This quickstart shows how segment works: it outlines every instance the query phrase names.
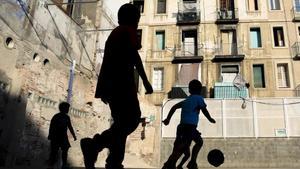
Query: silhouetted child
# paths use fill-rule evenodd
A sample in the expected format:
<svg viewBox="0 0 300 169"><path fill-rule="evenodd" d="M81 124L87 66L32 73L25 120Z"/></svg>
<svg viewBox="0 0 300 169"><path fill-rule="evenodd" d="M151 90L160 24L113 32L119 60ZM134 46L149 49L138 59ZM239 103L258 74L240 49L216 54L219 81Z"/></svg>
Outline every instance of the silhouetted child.
<svg viewBox="0 0 300 169"><path fill-rule="evenodd" d="M183 155L184 155L181 161L177 166L176 169L183 169L183 166L188 159L189 159L190 155L190 148L188 147L185 151L184 149Z"/></svg>
<svg viewBox="0 0 300 169"><path fill-rule="evenodd" d="M60 112L54 115L51 120L50 125L48 138L51 142L51 150L49 160L50 165L53 165L56 161L59 148L61 149L62 153L62 158L63 168L67 167L67 163L68 149L71 147L69 142L67 133L67 129L69 129L74 139L75 142L76 140L76 136L72 126L71 123L70 117L68 115L70 104L66 102L63 102L59 104L59 110Z"/></svg>
<svg viewBox="0 0 300 169"><path fill-rule="evenodd" d="M109 148L109 154L106 160L106 169L123 169L122 163L124 159L126 139L128 135L136 129L140 122L141 114L138 97L137 96L137 87L135 81L135 69L138 73L142 80L146 90L146 94L151 94L153 91L152 87L148 80L140 57L138 51L141 47L137 34L137 29L140 16L139 10L133 5L128 3L121 6L118 12L118 18L119 26L114 29L107 39L105 46L104 56L96 89L95 98L100 98L105 104L109 104L113 121L112 127L100 134L96 134L93 138L85 138L81 140L81 147L84 158L85 167L89 169L93 169L99 152L104 148Z"/></svg>
<svg viewBox="0 0 300 169"><path fill-rule="evenodd" d="M176 138L174 144L172 153L165 164L164 163L163 169L175 169L177 160L179 159L182 154L189 155L189 147L192 140L195 142L192 152L192 156L190 161L187 166L187 168L192 169L198 169L196 161L197 156L203 144L203 139L202 141L201 133L197 130L197 126L199 121L199 115L200 109L204 115L211 123L215 123L215 121L210 115L206 107L207 107L201 94L202 85L200 81L196 80L192 80L189 84L189 91L191 95L184 100L174 105L170 110L167 117L163 122L167 126L169 123L171 118L176 110L177 109L181 108L181 118L180 123L177 128ZM182 162L184 163L188 157L184 157ZM177 167L181 168L183 164L181 164Z"/></svg>

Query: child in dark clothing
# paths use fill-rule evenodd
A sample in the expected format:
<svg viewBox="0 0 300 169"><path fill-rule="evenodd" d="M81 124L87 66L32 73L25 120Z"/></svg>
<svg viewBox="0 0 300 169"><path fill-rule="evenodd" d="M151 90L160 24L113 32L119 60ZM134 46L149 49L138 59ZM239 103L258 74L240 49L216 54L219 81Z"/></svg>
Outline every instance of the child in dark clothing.
<svg viewBox="0 0 300 169"><path fill-rule="evenodd" d="M170 124L169 123L171 118L176 110L177 109L181 108L181 119L180 123L177 128L176 138L174 144L172 153L166 163L164 164L163 169L176 169L176 163L179 158L182 154L189 155L189 147L192 140L195 142L192 152L192 156L190 161L187 166L188 169L198 169L196 161L197 156L203 144L203 139L202 141L201 133L197 130L197 126L199 121L199 115L200 109L204 115L211 123L215 123L215 121L210 115L206 108L206 104L201 94L202 85L200 81L196 80L192 80L189 84L189 91L191 95L184 100L174 105L169 112L168 117L162 122L166 125ZM178 167L179 169L183 164L188 157L184 157L183 161Z"/></svg>
<svg viewBox="0 0 300 169"><path fill-rule="evenodd" d="M51 150L49 159L50 165L53 165L56 161L56 159L59 148L62 150L62 158L63 168L67 166L67 162L68 150L71 147L69 142L67 133L67 129L69 129L74 139L75 142L77 139L71 123L70 117L67 114L69 110L70 104L66 102L63 102L59 104L59 108L60 112L54 115L52 119L51 119L48 138L51 142Z"/></svg>
<svg viewBox="0 0 300 169"><path fill-rule="evenodd" d="M95 134L93 138L83 138L80 142L82 151L84 158L84 164L87 169L95 169L95 163L97 159L97 155L105 148L109 148L109 153L106 162L105 169L123 169L124 167L122 163L124 159L126 142L127 137L137 128L141 120L141 112L137 92L137 87L135 81L135 70L139 74L146 90L146 94L151 94L153 91L152 87L147 77L140 57L138 51L141 47L137 34L137 29L140 16L140 11L132 4L128 3L121 6L118 12L118 18L119 26L114 29L109 36L105 44L105 47L103 61L98 79L95 95L95 98L100 98L104 103L109 105L113 122L110 128L98 134Z"/></svg>

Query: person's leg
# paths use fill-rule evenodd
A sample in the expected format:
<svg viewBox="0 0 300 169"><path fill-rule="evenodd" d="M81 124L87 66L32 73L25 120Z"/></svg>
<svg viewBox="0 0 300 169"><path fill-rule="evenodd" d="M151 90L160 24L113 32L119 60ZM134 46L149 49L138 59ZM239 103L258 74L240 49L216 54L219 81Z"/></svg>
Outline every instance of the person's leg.
<svg viewBox="0 0 300 169"><path fill-rule="evenodd" d="M172 153L171 154L168 159L164 164L163 169L174 169L176 168L176 164L178 160L184 152L184 151L187 147L187 146L184 142L180 142L179 144L179 142L175 140L175 141Z"/></svg>
<svg viewBox="0 0 300 169"><path fill-rule="evenodd" d="M174 169L176 168L176 164L181 155L185 152L186 149L189 149L190 143L191 145L191 140L187 134L186 130L186 126L181 124L177 126L176 138L174 144L174 146L171 154L168 159L165 163L163 167L163 169Z"/></svg>
<svg viewBox="0 0 300 169"><path fill-rule="evenodd" d="M135 130L139 124L140 120L140 116L141 114L139 104L137 97L132 97L129 99L120 99L118 96L118 99L113 100L110 105L110 108L112 112L112 115L114 122L111 128L112 134L111 142L111 146L109 147L110 151L109 155L106 161L106 168L109 169L122 169L123 167L122 163L124 159L125 149L127 136Z"/></svg>
<svg viewBox="0 0 300 169"><path fill-rule="evenodd" d="M50 146L49 162L49 165L54 165L56 161L57 157L58 149L59 149L58 145L55 141L51 141Z"/></svg>
<svg viewBox="0 0 300 169"><path fill-rule="evenodd" d="M201 136L201 133L200 133L196 130L194 134L193 140L195 141L195 145L193 146L191 159L187 167L190 169L195 169L199 168L197 166L197 162L196 162L198 154L203 144L203 140Z"/></svg>
<svg viewBox="0 0 300 169"><path fill-rule="evenodd" d="M68 155L68 153L69 147L66 147L62 148L62 163L63 167L69 166L68 165L67 161Z"/></svg>
<svg viewBox="0 0 300 169"><path fill-rule="evenodd" d="M191 149L187 148L184 153L184 156L181 161L177 167L177 169L182 169L185 162L189 159L190 155L190 150Z"/></svg>

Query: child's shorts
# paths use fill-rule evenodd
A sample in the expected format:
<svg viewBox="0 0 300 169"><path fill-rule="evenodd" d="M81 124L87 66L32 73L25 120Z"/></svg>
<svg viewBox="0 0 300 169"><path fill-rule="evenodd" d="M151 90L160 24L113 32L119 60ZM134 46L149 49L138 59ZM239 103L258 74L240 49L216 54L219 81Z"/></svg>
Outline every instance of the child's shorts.
<svg viewBox="0 0 300 169"><path fill-rule="evenodd" d="M201 133L197 130L197 126L196 125L186 124L179 124L177 128L176 139L174 144L185 144L189 146L191 143L191 141L195 141L195 143L203 142L202 141Z"/></svg>

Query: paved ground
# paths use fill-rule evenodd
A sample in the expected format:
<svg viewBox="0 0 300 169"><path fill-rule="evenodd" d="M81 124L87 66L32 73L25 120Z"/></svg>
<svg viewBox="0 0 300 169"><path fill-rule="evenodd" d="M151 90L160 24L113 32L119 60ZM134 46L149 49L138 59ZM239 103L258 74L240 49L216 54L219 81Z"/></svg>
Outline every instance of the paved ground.
<svg viewBox="0 0 300 169"><path fill-rule="evenodd" d="M295 168L228 168L220 167L218 169L297 169ZM0 169L47 169L47 167L43 168L26 167L20 167L10 168L6 168L0 167ZM157 169L155 168L126 168L129 169ZM85 168L79 167L73 167L70 169L83 169ZM217 168L213 167L211 168L198 168L201 169L215 169ZM105 169L103 168L96 168L99 169Z"/></svg>

